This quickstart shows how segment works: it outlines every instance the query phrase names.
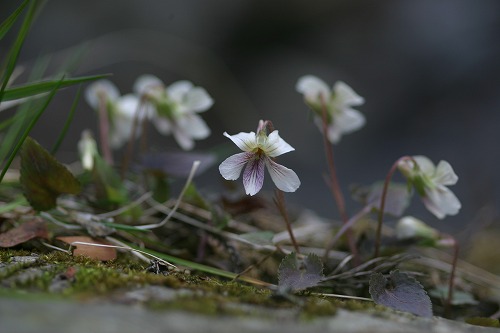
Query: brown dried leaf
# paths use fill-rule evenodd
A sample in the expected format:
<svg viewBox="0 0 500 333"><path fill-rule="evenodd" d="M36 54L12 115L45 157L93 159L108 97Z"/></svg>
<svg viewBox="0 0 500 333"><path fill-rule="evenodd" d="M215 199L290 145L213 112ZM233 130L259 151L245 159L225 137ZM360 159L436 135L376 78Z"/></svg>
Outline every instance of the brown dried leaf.
<svg viewBox="0 0 500 333"><path fill-rule="evenodd" d="M89 245L76 244L73 253L75 255L82 255L94 259L105 261L116 259L117 255L116 249L112 248ZM55 238L69 244L76 242L83 242L95 244L106 245L110 245L102 241L86 236L63 236Z"/></svg>
<svg viewBox="0 0 500 333"><path fill-rule="evenodd" d="M0 247L12 247L26 242L30 240L38 237L48 239L48 234L45 222L35 219L33 219L22 224L4 233L0 234Z"/></svg>

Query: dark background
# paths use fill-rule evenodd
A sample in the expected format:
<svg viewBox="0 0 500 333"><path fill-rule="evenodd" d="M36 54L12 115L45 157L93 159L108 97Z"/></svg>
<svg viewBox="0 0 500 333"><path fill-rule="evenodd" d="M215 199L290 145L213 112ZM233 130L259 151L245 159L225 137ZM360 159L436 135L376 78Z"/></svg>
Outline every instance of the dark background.
<svg viewBox="0 0 500 333"><path fill-rule="evenodd" d="M202 115L213 132L208 140L197 142L196 149L202 150L229 143L221 134L255 130L259 119L271 119L283 138L297 150L280 157L280 162L296 171L303 182L297 193L287 195L290 205L312 209L327 217L336 218L338 214L323 179L326 168L321 136L309 119L307 109L294 87L298 77L307 74L317 75L332 85L337 80L344 80L367 101L360 109L368 119L362 130L343 137L335 152L339 177L345 194L352 183L368 184L383 179L393 162L402 155L424 154L437 163L441 158L451 163L459 177L458 185L451 187L464 205L460 214L440 221L427 212L416 197L408 211L445 231L456 233L468 226L473 228L494 222L498 214L500 175L499 135L500 117L500 2L495 0L304 1L214 0L152 1L54 0L48 2L35 24L24 46L20 61L29 68L42 55L50 54L53 69L83 44L87 42L87 51L74 74L114 73L112 79L124 93L130 92L137 76L146 73L155 74L168 84L178 79L187 79L206 88L215 101L213 108ZM33 136L47 146L52 145L74 98L75 89L67 89L60 94L33 132ZM82 101L71 129L71 136L64 142L60 158L74 161L77 141L83 128L96 129L96 114ZM215 165L197 183L207 193L221 190L222 180ZM154 150L178 150L173 139L156 136ZM3 0L0 4L0 18L6 17L19 2ZM354 213L360 206L347 198L349 212ZM9 44L8 39L0 43L1 55ZM273 189L268 175L265 190Z"/></svg>

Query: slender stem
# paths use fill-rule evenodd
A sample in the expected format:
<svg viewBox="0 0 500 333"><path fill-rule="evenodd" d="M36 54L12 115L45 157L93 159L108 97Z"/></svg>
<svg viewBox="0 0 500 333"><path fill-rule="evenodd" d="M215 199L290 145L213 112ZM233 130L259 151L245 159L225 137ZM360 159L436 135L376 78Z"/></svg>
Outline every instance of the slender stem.
<svg viewBox="0 0 500 333"><path fill-rule="evenodd" d="M286 208L286 205L284 196L283 191L276 189L275 192L275 203L277 206L284 220L292 243L297 254L300 254L300 250L297 242L293 233L293 230L290 223Z"/></svg>
<svg viewBox="0 0 500 333"><path fill-rule="evenodd" d="M113 158L109 142L109 119L107 111L106 97L102 95L99 98L99 119L100 141L101 148L103 155L104 159L109 165L113 165Z"/></svg>
<svg viewBox="0 0 500 333"><path fill-rule="evenodd" d="M127 144L127 149L122 159L121 172L121 178L124 179L130 163L132 156L134 148L134 143L137 131L142 119L140 119L141 115L140 114L141 108L144 103L144 96L140 100L135 113L132 125L132 129L130 135L129 140Z"/></svg>
<svg viewBox="0 0 500 333"><path fill-rule="evenodd" d="M453 254L452 267L450 273L449 281L448 286L448 293L444 309L444 314L447 318L452 303L454 287L454 281L457 263L458 259L459 251L459 245L455 238L453 236L449 236L453 241Z"/></svg>
<svg viewBox="0 0 500 333"><path fill-rule="evenodd" d="M386 198L390 181L400 162L409 159L413 159L409 156L403 156L396 161L392 166L386 177L381 197L380 207L378 213L378 223L376 233L375 243L374 258L378 257L379 253L381 237L381 233L384 213L385 205Z"/></svg>
<svg viewBox="0 0 500 333"><path fill-rule="evenodd" d="M320 99L322 108L322 125L324 146L327 159L330 177L330 184L333 196L338 208L343 224L348 223L348 217L345 206L345 201L339 184L334 161L333 148L328 139L327 132L327 109L326 104L322 95L320 95ZM351 228L346 231L347 240L350 251L354 258L357 258L358 253ZM328 257L329 248L327 246L324 257Z"/></svg>

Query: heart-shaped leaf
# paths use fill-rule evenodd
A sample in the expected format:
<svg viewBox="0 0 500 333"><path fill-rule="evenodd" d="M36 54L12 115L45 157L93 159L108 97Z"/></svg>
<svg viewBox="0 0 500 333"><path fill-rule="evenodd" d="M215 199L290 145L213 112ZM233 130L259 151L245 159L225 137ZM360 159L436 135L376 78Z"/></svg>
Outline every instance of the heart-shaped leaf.
<svg viewBox="0 0 500 333"><path fill-rule="evenodd" d="M295 253L291 253L283 259L279 267L279 284L280 288L289 289L292 291L298 291L317 286L319 282L323 279L323 264L317 255L313 254L309 254L304 260L300 261L297 258Z"/></svg>
<svg viewBox="0 0 500 333"><path fill-rule="evenodd" d="M369 291L375 303L390 307L397 310L408 312L425 317L432 317L432 305L429 297L423 287L418 281L404 273L395 270L391 272L387 279L382 273L375 273L371 275L369 285Z"/></svg>
<svg viewBox="0 0 500 333"><path fill-rule="evenodd" d="M59 162L46 150L35 141L29 137L27 137L20 152L21 163L20 180L24 195L34 209L40 211L50 210L56 206L56 200L59 195L64 193L75 194L81 192L81 187L78 181L64 165Z"/></svg>

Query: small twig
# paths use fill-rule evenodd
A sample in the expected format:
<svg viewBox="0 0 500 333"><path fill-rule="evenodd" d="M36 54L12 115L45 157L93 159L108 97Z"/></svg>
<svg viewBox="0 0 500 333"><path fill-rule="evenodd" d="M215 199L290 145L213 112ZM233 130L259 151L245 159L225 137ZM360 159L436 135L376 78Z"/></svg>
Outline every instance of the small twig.
<svg viewBox="0 0 500 333"><path fill-rule="evenodd" d="M158 228L163 226L168 222L179 206L179 205L193 178L200 164L200 161L194 161L191 170L184 186L174 206L168 215L160 222L156 224L145 225L137 226L137 228L142 229L153 229Z"/></svg>
<svg viewBox="0 0 500 333"><path fill-rule="evenodd" d="M312 295L329 297L333 297L346 299L357 300L373 302L373 300L369 298L360 297L354 296L345 295L335 294L317 293L313 293L309 293Z"/></svg>
<svg viewBox="0 0 500 333"><path fill-rule="evenodd" d="M400 162L408 159L413 160L413 158L409 156L404 156L400 158L393 164L386 177L381 197L380 206L378 213L378 221L376 233L375 244L374 256L375 258L379 256L379 252L381 239L381 234L385 205L386 198L390 181Z"/></svg>

